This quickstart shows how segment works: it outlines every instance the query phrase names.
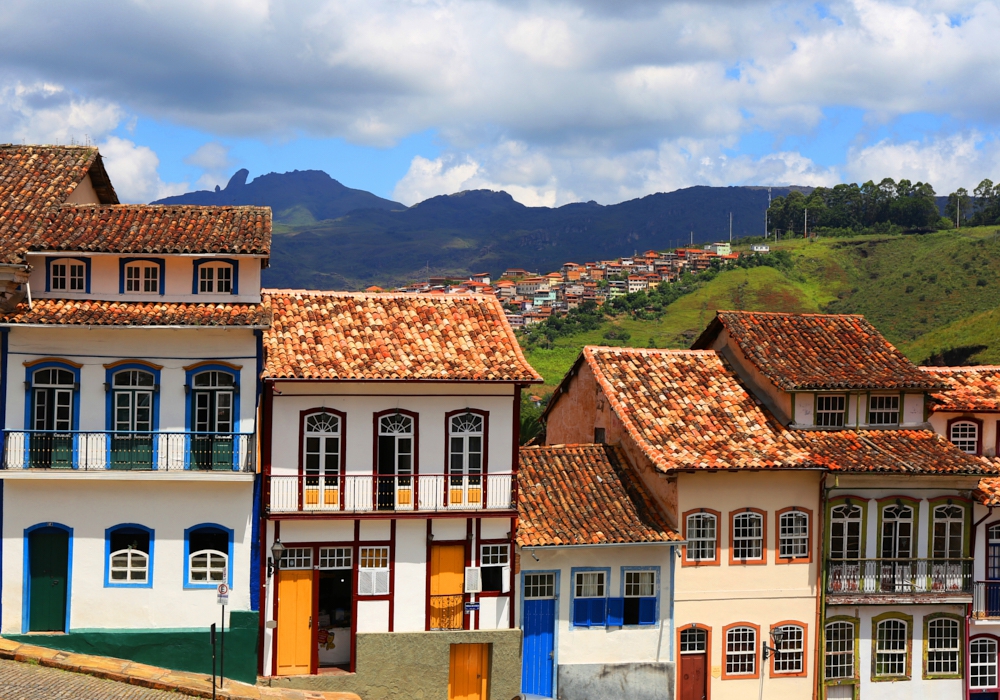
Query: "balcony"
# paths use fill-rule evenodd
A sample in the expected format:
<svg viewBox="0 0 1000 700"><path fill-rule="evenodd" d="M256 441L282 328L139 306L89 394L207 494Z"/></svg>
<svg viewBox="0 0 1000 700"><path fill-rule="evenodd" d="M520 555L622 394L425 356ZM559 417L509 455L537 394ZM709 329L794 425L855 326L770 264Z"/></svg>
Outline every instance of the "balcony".
<svg viewBox="0 0 1000 700"><path fill-rule="evenodd" d="M989 619L996 619L1000 618L1000 581L979 581L974 583L973 600L973 618L982 620Z"/></svg>
<svg viewBox="0 0 1000 700"><path fill-rule="evenodd" d="M827 568L827 594L841 603L888 602L894 601L905 602L935 601L940 602L968 602L972 594L972 559L885 559L829 560Z"/></svg>
<svg viewBox="0 0 1000 700"><path fill-rule="evenodd" d="M504 511L514 509L513 494L514 477L512 473L491 473L484 475L449 476L444 474L404 476L387 475L273 476L269 479L269 510L271 514L294 513L360 513L386 511L440 512L445 511Z"/></svg>
<svg viewBox="0 0 1000 700"><path fill-rule="evenodd" d="M255 472L254 434L225 433L169 432L5 431L3 435L3 448L0 468L10 471L55 472L88 471L162 471Z"/></svg>

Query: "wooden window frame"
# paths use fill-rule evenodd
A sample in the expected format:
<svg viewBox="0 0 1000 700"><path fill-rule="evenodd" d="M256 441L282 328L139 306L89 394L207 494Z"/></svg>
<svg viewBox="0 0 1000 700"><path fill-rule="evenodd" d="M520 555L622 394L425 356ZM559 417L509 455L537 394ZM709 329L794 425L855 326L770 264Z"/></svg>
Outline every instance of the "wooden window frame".
<svg viewBox="0 0 1000 700"><path fill-rule="evenodd" d="M971 661L971 649L972 643L979 639L989 639L993 641L997 648L998 655L1000 655L1000 636L988 633L971 634L968 639L968 650L966 654L969 659L963 659L963 665L966 665L969 677L966 681L965 686L969 692L991 692L989 691L1000 689L1000 658L995 661L995 671L997 682L991 686L983 686L971 687L972 676Z"/></svg>
<svg viewBox="0 0 1000 700"><path fill-rule="evenodd" d="M813 557L813 549L814 517L813 511L807 508L796 506L792 506L781 509L775 512L775 564L808 564L812 563ZM800 512L805 514L808 519L807 543L808 553L806 557L781 557L781 529L780 524L782 515L791 512Z"/></svg>
<svg viewBox="0 0 1000 700"><path fill-rule="evenodd" d="M721 560L720 554L721 546L721 536L722 532L721 523L721 512L707 508L694 508L683 513L681 518L682 530L682 536L685 541L687 540L687 520L689 515L706 514L714 516L716 520L716 536L714 552L715 556L710 560L694 560L688 558L688 547L686 544L682 546L682 567L713 566L721 566Z"/></svg>
<svg viewBox="0 0 1000 700"><path fill-rule="evenodd" d="M923 617L922 680L963 679L965 675L965 668L969 661L966 652L966 646L965 621L963 616L944 612L929 613ZM958 671L954 674L931 674L928 669L929 663L929 627L932 622L941 619L948 619L958 623Z"/></svg>
<svg viewBox="0 0 1000 700"><path fill-rule="evenodd" d="M676 633L677 665L677 671L675 680L676 688L675 697L679 698L681 677L680 679L680 658L683 654L680 652L681 644L681 633L686 630L693 629L700 629L706 631L706 649L705 653L706 661L706 676L705 680L706 692L705 700L711 700L712 678L711 674L712 642L712 626L700 623L688 623L677 628Z"/></svg>
<svg viewBox="0 0 1000 700"><path fill-rule="evenodd" d="M891 392L879 391L877 392L868 392L866 395L865 426L869 427L884 428L899 427L903 416L904 404L904 396L903 392ZM897 423L882 423L874 424L870 422L872 410L871 406L873 398L884 397L894 396L898 398Z"/></svg>
<svg viewBox="0 0 1000 700"><path fill-rule="evenodd" d="M913 616L897 611L890 611L872 617L871 642L871 659L870 678L871 682L895 682L912 680L913 666ZM878 624L889 619L902 621L907 624L905 674L900 676L894 675L877 675Z"/></svg>
<svg viewBox="0 0 1000 700"><path fill-rule="evenodd" d="M983 453L983 443L984 421L973 416L964 415L952 418L947 421L945 438L950 444L955 445L952 441L951 432L953 425L957 423L971 423L977 425L977 434L976 449L975 453L967 453L962 450L963 454L972 454L980 457Z"/></svg>
<svg viewBox="0 0 1000 700"><path fill-rule="evenodd" d="M729 512L729 540L728 544L729 566L758 565L766 565L768 562L768 543L767 513L760 509L747 507ZM760 516L762 529L761 538L761 546L762 544L761 557L758 559L734 559L735 519L737 516L746 514L748 513L754 513Z"/></svg>
<svg viewBox="0 0 1000 700"><path fill-rule="evenodd" d="M823 686L840 686L845 685L860 686L860 629L861 621L859 617L844 615L830 616L824 620L821 635L821 657L823 661L821 666L823 675L821 679ZM826 664L826 629L829 624L840 622L851 623L854 627L853 673L851 677L826 680L825 676Z"/></svg>
<svg viewBox="0 0 1000 700"><path fill-rule="evenodd" d="M963 531L963 537L962 558L970 558L971 533L973 514L973 504L971 500L957 495L951 496L941 496L928 499L928 521L927 526L928 544L927 559L933 559L934 549L934 536L935 510L938 506L951 504L961 507L965 512ZM984 530L987 539L986 544L988 549L988 530Z"/></svg>
<svg viewBox="0 0 1000 700"><path fill-rule="evenodd" d="M775 670L776 652L771 653L769 659L769 677L774 678L783 678L804 677L808 676L808 624L795 620L785 620L771 625L769 631L772 635L776 628L787 626L796 626L801 628L803 636L802 643L802 670L797 672L781 672Z"/></svg>
<svg viewBox="0 0 1000 700"><path fill-rule="evenodd" d="M760 625L745 621L728 624L722 628L722 637L721 680L755 680L760 678L761 668L761 663L759 645L761 640L760 633ZM755 630L754 657L754 674L728 674L726 669L728 665L728 635L730 630L741 627L747 627Z"/></svg>
<svg viewBox="0 0 1000 700"><path fill-rule="evenodd" d="M896 501L901 501L903 505L910 506L913 510L911 538L912 542L910 559L920 558L919 546L920 512L920 499L904 495L892 495L877 499L877 506L878 510L877 525L876 558L886 558L882 552L883 516L886 508L898 505Z"/></svg>
<svg viewBox="0 0 1000 700"><path fill-rule="evenodd" d="M867 539L868 507L869 503L868 499L848 494L829 499L826 505L825 531L826 544L823 551L829 555L832 551L832 510L837 507L843 505L857 506L861 509L859 553L859 559L867 559Z"/></svg>
<svg viewBox="0 0 1000 700"><path fill-rule="evenodd" d="M814 427L827 428L825 427L842 429L848 427L849 413L850 395L846 393L828 392L814 394L813 409L813 423ZM843 422L840 426L821 426L818 422L819 411L818 404L820 397L841 397L844 399Z"/></svg>

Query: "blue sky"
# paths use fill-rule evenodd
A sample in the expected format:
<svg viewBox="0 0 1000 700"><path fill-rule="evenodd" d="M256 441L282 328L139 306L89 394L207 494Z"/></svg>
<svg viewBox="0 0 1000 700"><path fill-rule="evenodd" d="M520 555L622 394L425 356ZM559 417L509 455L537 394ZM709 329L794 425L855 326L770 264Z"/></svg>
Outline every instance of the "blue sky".
<svg viewBox="0 0 1000 700"><path fill-rule="evenodd" d="M246 167L252 176L295 169L322 169L345 184L410 204L431 196L474 188L504 189L526 204L553 205L591 199L607 203L693 185L823 185L888 177L930 181L940 194L1000 177L1000 5L961 0L852 0L821 3L755 0L234 0L49 0L9 0L0 6L0 129L3 141L44 143L93 142L100 147L122 199L142 201L225 183L236 169Z"/></svg>

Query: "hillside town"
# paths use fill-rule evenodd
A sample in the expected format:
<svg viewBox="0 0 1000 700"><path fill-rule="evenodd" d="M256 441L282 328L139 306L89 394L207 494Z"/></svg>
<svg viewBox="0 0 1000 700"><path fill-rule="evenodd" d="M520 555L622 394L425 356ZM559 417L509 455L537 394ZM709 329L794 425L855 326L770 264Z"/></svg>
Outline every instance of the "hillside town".
<svg viewBox="0 0 1000 700"><path fill-rule="evenodd" d="M418 289L354 292L262 288L261 273L270 263L273 215L267 206L123 205L94 146L0 146L0 512L2 516L0 655L200 697L370 699L408 697L681 700L767 698L998 698L1000 598L1000 367L917 367L862 316L718 310L688 350L586 346L544 408L542 436L521 444L521 395L543 381L518 346L513 318L641 289L736 257L725 244L577 265L544 276L509 269L497 280L478 274L452 294L445 280Z"/></svg>

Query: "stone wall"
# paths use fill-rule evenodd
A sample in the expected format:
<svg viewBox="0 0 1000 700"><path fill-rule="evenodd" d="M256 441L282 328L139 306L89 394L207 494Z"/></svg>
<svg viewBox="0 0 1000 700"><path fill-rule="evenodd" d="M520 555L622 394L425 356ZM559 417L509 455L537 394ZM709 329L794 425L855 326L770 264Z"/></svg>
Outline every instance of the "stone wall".
<svg viewBox="0 0 1000 700"><path fill-rule="evenodd" d="M557 690L558 700L606 700L610 698L617 700L672 700L674 696L674 662L658 662L654 663L593 664L559 664L557 673L558 683Z"/></svg>

